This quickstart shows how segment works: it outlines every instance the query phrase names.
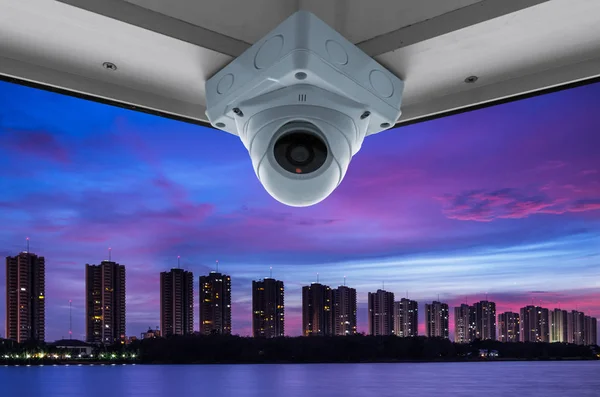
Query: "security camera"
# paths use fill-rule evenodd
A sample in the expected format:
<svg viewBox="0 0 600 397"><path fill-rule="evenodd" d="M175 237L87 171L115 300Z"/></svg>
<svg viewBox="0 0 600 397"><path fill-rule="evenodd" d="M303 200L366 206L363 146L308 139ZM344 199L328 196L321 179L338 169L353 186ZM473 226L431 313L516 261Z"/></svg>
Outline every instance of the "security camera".
<svg viewBox="0 0 600 397"><path fill-rule="evenodd" d="M393 126L401 114L400 106L405 83L311 13L299 10L206 82L207 117L214 127L239 136L249 153L257 177L271 196L285 205L300 207L313 205L327 198L341 182L346 173L351 159L360 149L365 137Z"/></svg>

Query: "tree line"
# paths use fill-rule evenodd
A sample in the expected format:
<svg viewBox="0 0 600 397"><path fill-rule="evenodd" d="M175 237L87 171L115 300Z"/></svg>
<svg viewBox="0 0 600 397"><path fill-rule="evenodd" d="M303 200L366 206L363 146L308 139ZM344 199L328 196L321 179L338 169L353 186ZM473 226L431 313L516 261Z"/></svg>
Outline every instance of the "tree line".
<svg viewBox="0 0 600 397"><path fill-rule="evenodd" d="M319 336L305 337L256 338L227 335L213 335L207 336L190 335L138 340L128 345L95 346L92 358L97 360L126 357L130 362L134 356L134 362L152 364L187 364L240 363L351 363L374 362L511 360L600 359L600 348L562 343L506 343L489 340L477 340L469 344L454 343L447 339L419 337L409 338L401 338L394 336L335 336L323 337ZM20 344L4 340L0 344L0 362L6 354L18 354L44 352L48 355L65 352L49 345L32 341Z"/></svg>
<svg viewBox="0 0 600 397"><path fill-rule="evenodd" d="M321 337L285 337L269 339L219 335L203 336L194 336L190 335L141 340L131 344L127 348L136 350L140 361L146 363L172 363L176 364L197 363L349 363L372 362L421 361L452 361L494 359L598 359L598 351L589 347L562 343L505 343L490 340L482 341L477 340L469 344L456 344L447 339L419 337L411 338L363 336Z"/></svg>

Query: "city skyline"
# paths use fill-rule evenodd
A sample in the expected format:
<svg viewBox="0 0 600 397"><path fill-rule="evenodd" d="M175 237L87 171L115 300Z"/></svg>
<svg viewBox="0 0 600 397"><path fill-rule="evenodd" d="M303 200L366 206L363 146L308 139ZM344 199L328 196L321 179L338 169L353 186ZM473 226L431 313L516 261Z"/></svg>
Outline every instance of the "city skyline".
<svg viewBox="0 0 600 397"><path fill-rule="evenodd" d="M530 305L521 308L519 313L507 312L496 314L496 303L488 300L487 293L485 299L470 305L463 303L453 308L444 302L425 303L425 336L450 339L457 343L469 343L475 340L498 340L504 342L563 342L584 345L597 344L597 319L584 312L557 308L551 309ZM160 274L160 310L161 326L146 332L157 336L188 335L236 334L231 325L231 276L218 272L218 262L215 270L199 277L199 330L194 329L193 300L194 292L193 273L181 269L178 256L178 267ZM98 265L86 264L86 342L97 344L125 344L137 336L126 333L126 266L110 260L104 260ZM8 339L24 342L30 339L44 342L45 316L45 258L27 250L13 257L6 257L7 292L6 306L12 316L6 318L6 331ZM361 333L357 328L357 290L348 286L344 276L344 284L334 289L317 281L302 287L303 336L346 336ZM380 336L417 337L419 328L418 302L405 298L396 301L393 292L380 289L368 293L369 310L367 335ZM252 299L253 337L273 338L290 335L284 331L284 281L273 279L271 268L269 277L252 281ZM452 310L454 314L454 338L450 331ZM72 336L72 321L69 317L69 340Z"/></svg>
<svg viewBox="0 0 600 397"><path fill-rule="evenodd" d="M25 237L30 235L32 251L47 258L46 340L68 337L69 300L73 300L73 337L84 339L85 298L84 287L84 264L108 259L107 248L112 247L117 262L127 265L127 331L134 335L159 324L159 273L174 267L180 254L182 267L197 274L209 273L218 258L225 273L232 275L232 328L244 336L252 333L250 281L266 277L273 266L273 276L286 284L286 332L293 336L301 333L301 287L319 278L324 285L342 285L344 275L358 293L358 330L367 330L367 292L375 291L385 279L386 289L420 302L432 301L438 296L451 307L483 299L486 293L497 302L496 312L517 311L528 304L575 309L600 318L600 208L599 161L594 150L600 145L600 117L595 110L600 96L599 83L409 126L369 137L351 165L345 180L332 196L317 206L298 210L274 203L255 178L245 149L237 137L193 125L7 83L0 84L0 217L9 227L0 231L0 255L11 256L25 248ZM5 305L0 305L0 317L5 318ZM4 297L5 274L0 279ZM419 334L425 334L421 316ZM195 311L195 330L199 320Z"/></svg>

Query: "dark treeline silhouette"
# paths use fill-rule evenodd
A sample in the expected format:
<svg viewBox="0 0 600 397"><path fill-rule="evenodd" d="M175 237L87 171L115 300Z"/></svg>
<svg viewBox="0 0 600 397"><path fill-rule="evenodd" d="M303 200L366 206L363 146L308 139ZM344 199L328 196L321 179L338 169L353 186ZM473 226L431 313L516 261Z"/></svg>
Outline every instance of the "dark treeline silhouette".
<svg viewBox="0 0 600 397"><path fill-rule="evenodd" d="M217 363L348 363L371 362L426 361L529 360L585 359L599 359L600 348L562 343L504 343L490 340L473 342L469 344L456 344L446 339L421 337L411 338L362 336L328 337L287 337L270 339L220 335L204 336L191 335L139 340L128 345L94 346L93 356L83 360L119 360L126 356L128 360L140 363L161 364ZM20 354L18 362L25 360L24 352L33 356L25 362L33 363L51 360L50 354L66 352L51 345L29 342L20 344L0 339L0 363L18 363L13 357L7 358L7 354ZM36 360L33 355L40 352L46 353L44 360Z"/></svg>
<svg viewBox="0 0 600 397"><path fill-rule="evenodd" d="M470 344L457 344L445 339L419 337L411 338L362 336L328 337L288 337L271 339L213 335L214 336L182 336L141 340L126 347L137 352L142 363L322 363L418 361L453 361L491 359L487 357L482 358L481 353L487 351L499 354L496 359L597 359L597 353L588 346L554 343L504 343L496 341L476 341Z"/></svg>

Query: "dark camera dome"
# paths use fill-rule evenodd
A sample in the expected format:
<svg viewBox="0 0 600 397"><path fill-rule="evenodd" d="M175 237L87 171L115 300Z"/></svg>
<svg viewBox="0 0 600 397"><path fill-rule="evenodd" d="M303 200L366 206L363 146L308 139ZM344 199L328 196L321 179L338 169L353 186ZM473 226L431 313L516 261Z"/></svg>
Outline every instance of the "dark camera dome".
<svg viewBox="0 0 600 397"><path fill-rule="evenodd" d="M316 134L318 130L314 125L306 123L291 123L284 126L287 131L277 139L274 145L274 156L278 164L287 171L297 174L308 174L319 170L325 163L327 159L328 153L327 145L321 137Z"/></svg>

